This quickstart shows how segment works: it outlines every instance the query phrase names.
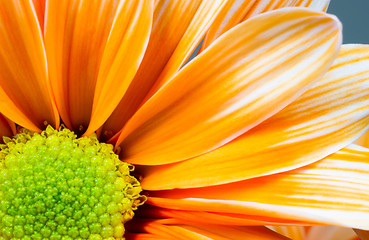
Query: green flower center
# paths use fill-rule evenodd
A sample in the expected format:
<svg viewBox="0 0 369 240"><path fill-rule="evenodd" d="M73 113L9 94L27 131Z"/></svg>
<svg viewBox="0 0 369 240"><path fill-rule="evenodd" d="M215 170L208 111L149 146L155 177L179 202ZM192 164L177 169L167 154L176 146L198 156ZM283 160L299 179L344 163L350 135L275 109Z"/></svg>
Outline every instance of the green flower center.
<svg viewBox="0 0 369 240"><path fill-rule="evenodd" d="M74 133L65 128L58 131L49 127L40 134L30 132L25 130L17 134L13 139L5 138L0 151L0 239L122 239L125 231L123 224L133 218L133 210L145 201L145 197L140 195L141 189L140 184L134 177L130 176L133 166L120 161L117 155L113 153L113 145L99 143L96 136L77 138Z"/></svg>

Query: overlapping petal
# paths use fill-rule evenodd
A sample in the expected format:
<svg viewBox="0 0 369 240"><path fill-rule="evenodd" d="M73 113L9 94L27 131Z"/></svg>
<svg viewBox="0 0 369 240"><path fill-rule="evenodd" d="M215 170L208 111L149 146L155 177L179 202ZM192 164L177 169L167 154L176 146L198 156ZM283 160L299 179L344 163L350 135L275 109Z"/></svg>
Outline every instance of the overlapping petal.
<svg viewBox="0 0 369 240"><path fill-rule="evenodd" d="M189 160L166 166L146 169L147 173L143 179L142 186L146 189L161 189L198 187L231 182L292 169L321 159L354 141L369 125L369 46L363 45L344 45L337 59L327 74L310 89L294 102L277 114L260 125L228 144L211 152Z"/></svg>
<svg viewBox="0 0 369 240"><path fill-rule="evenodd" d="M180 224L178 225L164 224L159 221L153 221L142 224L142 231L146 233L130 233L126 235L127 238L132 239L181 239L185 240L190 239L209 239L224 240L228 239L241 240L245 239L266 240L286 240L287 238L272 231L265 227L246 227L228 226L224 226L205 224Z"/></svg>
<svg viewBox="0 0 369 240"><path fill-rule="evenodd" d="M46 58L40 28L33 5L31 1L4 1L0 7L0 28L1 32L0 41L0 111L7 117L13 121L33 131L39 131L45 127L45 123L58 128L59 122L59 118L55 104L51 92L46 66Z"/></svg>
<svg viewBox="0 0 369 240"><path fill-rule="evenodd" d="M154 13L153 28L150 35L149 43L142 62L132 82L124 96L117 107L104 125L102 137L108 138L117 133L142 103L145 97L156 81L156 88L160 87L165 82L181 67L189 56L191 52L201 40L208 29L214 17L225 1L218 1L211 0L195 1L179 0L175 1L169 0L162 0L157 2Z"/></svg>
<svg viewBox="0 0 369 240"><path fill-rule="evenodd" d="M3 141L3 137L9 137L13 136L16 132L15 125L12 121L10 121L1 114L0 115L0 140L1 144Z"/></svg>
<svg viewBox="0 0 369 240"><path fill-rule="evenodd" d="M308 7L315 10L322 11L326 10L330 1L331 0L298 0L300 1L292 0L234 0L229 0L217 15L211 27L205 37L201 48L202 50L206 48L214 41L220 36L227 31L238 24L258 14L265 12L270 11L281 8L288 7Z"/></svg>
<svg viewBox="0 0 369 240"><path fill-rule="evenodd" d="M89 126L89 134L101 126L119 102L137 70L146 46L151 26L152 4L150 0L130 1L48 1L46 10L45 43L51 82L58 108L63 121L69 128L82 134Z"/></svg>
<svg viewBox="0 0 369 240"><path fill-rule="evenodd" d="M368 230L369 224L367 220L369 215L369 150L356 145L352 145L322 160L308 166L288 172L218 186L184 190L175 190L154 192L150 193L148 203L159 207L184 210L218 212L244 214L267 218L272 217L278 218L282 221L286 220L287 225L289 220L306 221L306 225L315 224L331 224Z"/></svg>
<svg viewBox="0 0 369 240"><path fill-rule="evenodd" d="M34 7L36 12L39 24L42 32L43 32L44 28L44 22L45 12L46 0L33 0Z"/></svg>
<svg viewBox="0 0 369 240"><path fill-rule="evenodd" d="M337 54L340 43L340 24L331 16L302 9L291 8L268 13L249 20L226 34L198 57L187 65L166 85L137 111L124 128L118 141L123 151L125 160L132 163L154 165L180 161L198 155L216 148L232 140L274 114L298 97L307 87L326 72Z"/></svg>

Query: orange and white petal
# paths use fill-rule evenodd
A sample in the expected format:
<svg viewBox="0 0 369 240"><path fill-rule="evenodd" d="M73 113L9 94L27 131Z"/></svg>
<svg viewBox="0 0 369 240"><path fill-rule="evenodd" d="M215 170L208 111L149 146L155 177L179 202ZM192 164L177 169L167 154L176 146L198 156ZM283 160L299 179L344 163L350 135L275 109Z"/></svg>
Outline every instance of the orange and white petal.
<svg viewBox="0 0 369 240"><path fill-rule="evenodd" d="M327 71L338 52L341 39L339 22L332 16L303 9L285 8L253 18L230 31L185 67L166 85L138 110L122 131L117 143L122 149L122 156L126 161L136 164L156 165L176 162L202 154L221 146L239 136L274 114L294 100Z"/></svg>
<svg viewBox="0 0 369 240"><path fill-rule="evenodd" d="M211 0L197 1L179 0L175 1L169 0L160 0L156 5L153 18L153 25L148 46L141 64L131 84L119 104L105 124L102 131L107 135L102 137L108 138L117 133L134 113L142 103L145 97L158 79L162 82L168 80L184 63L189 56L192 50L198 45L224 1L218 1Z"/></svg>
<svg viewBox="0 0 369 240"><path fill-rule="evenodd" d="M47 1L46 12L45 37L45 44L48 61L51 82L58 108L64 123L70 128L80 133L84 132L90 124L95 131L107 118L119 101L137 70L145 49L151 24L151 1L147 0L135 1L80 1ZM96 111L100 111L100 115L96 116ZM101 109L103 103L105 108Z"/></svg>
<svg viewBox="0 0 369 240"><path fill-rule="evenodd" d="M213 151L183 162L160 167L153 167L144 169L145 174L141 183L144 189L150 190L199 187L227 183L289 170L317 161L353 142L359 135L369 127L369 45L344 45L337 59L326 75L294 102L268 120L231 142Z"/></svg>
<svg viewBox="0 0 369 240"><path fill-rule="evenodd" d="M306 221L305 225L317 224L324 225L333 225L358 228L368 230L369 224L367 220L369 216L369 149L354 145L350 146L322 160L308 166L291 171L282 173L224 185L184 190L177 190L150 192L147 203L159 207L184 210L217 212L253 215L258 218L269 217L279 218L280 223L284 221L288 224L290 220L299 221Z"/></svg>
<svg viewBox="0 0 369 240"><path fill-rule="evenodd" d="M46 122L54 127L58 127L59 123L59 116L52 96L50 84L48 80L47 68L45 52L40 28L34 7L31 1L17 1L4 1L0 7L0 29L1 33L0 42L0 111L8 118L20 125L34 131L39 131L45 127Z"/></svg>
<svg viewBox="0 0 369 240"><path fill-rule="evenodd" d="M247 227L227 226L223 226L207 224L164 224L159 221L147 221L142 224L142 233L135 233L127 234L126 237L130 239L148 239L144 237L151 236L158 239L181 239L185 240L190 239L211 239L224 240L228 239L241 240L245 239L266 240L286 240L287 238L265 227Z"/></svg>
<svg viewBox="0 0 369 240"><path fill-rule="evenodd" d="M292 0L246 0L228 0L217 16L213 22L211 27L206 35L201 48L202 50L206 48L221 35L233 27L242 22L261 13L278 9L286 7L308 7L315 10L320 11L325 11L327 8L330 0L298 0L300 1Z"/></svg>

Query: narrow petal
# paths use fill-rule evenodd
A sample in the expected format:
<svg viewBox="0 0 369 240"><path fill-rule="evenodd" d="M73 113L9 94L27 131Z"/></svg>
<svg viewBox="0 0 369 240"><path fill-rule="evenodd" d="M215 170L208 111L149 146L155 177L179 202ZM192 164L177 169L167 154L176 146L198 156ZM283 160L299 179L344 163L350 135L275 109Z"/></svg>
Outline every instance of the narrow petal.
<svg viewBox="0 0 369 240"><path fill-rule="evenodd" d="M205 38L202 44L202 49L206 48L214 41L220 36L227 31L238 24L258 14L269 11L275 10L280 8L289 7L308 7L315 10L320 11L326 10L330 1L331 0L298 0L300 1L292 0L247 0L249 1L241 0L229 0L226 4L221 10L214 21Z"/></svg>
<svg viewBox="0 0 369 240"><path fill-rule="evenodd" d="M12 137L15 132L15 125L14 123L10 121L5 117L1 114L0 115L0 143L3 143L3 137Z"/></svg>
<svg viewBox="0 0 369 240"><path fill-rule="evenodd" d="M368 230L369 224L367 220L369 216L369 150L356 145L352 145L322 160L308 166L288 172L253 179L219 186L185 190L176 190L152 192L147 203L156 206L175 209L198 211L223 212L253 215L261 217L272 217L289 220L304 221L311 223L345 226Z"/></svg>
<svg viewBox="0 0 369 240"><path fill-rule="evenodd" d="M305 227L301 226L271 226L267 228L269 228L274 231L282 235L294 240L307 240L306 231L305 232ZM318 240L317 238L316 240ZM327 238L326 240L328 240Z"/></svg>
<svg viewBox="0 0 369 240"><path fill-rule="evenodd" d="M224 213L203 211L199 210L200 211L179 210L160 208L154 208L153 206L147 205L151 207L150 211L145 210L144 216L148 218L169 218L177 220L177 223L210 224L220 225L235 226L245 226L268 225L272 224L275 225L282 224L295 225L299 225L306 224L306 222L292 221L294 220L287 221L285 220L281 221L280 219L271 217L259 217L252 215L241 214L235 213Z"/></svg>
<svg viewBox="0 0 369 240"><path fill-rule="evenodd" d="M325 76L293 103L260 125L226 145L211 152L189 160L174 164L148 170L142 182L143 189L159 189L199 187L232 182L293 169L317 161L349 144L357 138L369 125L369 45L346 45L342 47L338 58Z"/></svg>
<svg viewBox="0 0 369 240"><path fill-rule="evenodd" d="M307 238L306 236L305 240L360 240L356 235L354 231L350 228L346 228L335 226L312 226L314 227L310 227L307 233ZM288 228L293 228L292 226Z"/></svg>
<svg viewBox="0 0 369 240"><path fill-rule="evenodd" d="M360 238L362 240L369 240L369 231L362 230L358 229L354 229L357 234Z"/></svg>
<svg viewBox="0 0 369 240"><path fill-rule="evenodd" d="M44 29L44 24L45 10L46 0L33 0L34 7L37 15L38 20L40 27L42 33Z"/></svg>
<svg viewBox="0 0 369 240"><path fill-rule="evenodd" d="M80 133L84 132L90 124L90 133L98 128L108 117L121 98L134 75L142 58L144 49L147 42L151 23L151 5L149 0L133 1L79 1L47 1L46 13L45 42L51 81L57 105L64 123L70 128ZM96 111L100 111L100 115L96 116ZM103 103L105 108L101 109Z"/></svg>
<svg viewBox="0 0 369 240"><path fill-rule="evenodd" d="M98 129L109 117L119 103L127 90L139 67L145 52L149 39L151 29L153 6L151 0L141 0L139 1L124 1L124 4L120 5L118 9L121 13L117 15L105 49L100 68L98 79L96 85L91 119L90 124L85 134L88 135ZM125 71L122 73L122 68Z"/></svg>
<svg viewBox="0 0 369 240"><path fill-rule="evenodd" d="M185 240L190 239L211 239L224 240L228 239L241 240L247 239L262 240L284 240L289 239L265 227L246 227L224 226L205 224L185 224L177 225L163 224L158 221L153 221L149 222L145 222L142 226L142 231L146 233L162 239L181 239ZM134 235L128 235L130 239L141 239L143 238L138 238Z"/></svg>
<svg viewBox="0 0 369 240"><path fill-rule="evenodd" d="M59 122L59 118L53 98L47 73L45 52L40 29L34 7L31 1L17 1L4 1L0 7L0 28L1 32L0 43L0 112L13 121L22 126L31 130L39 131L45 127L44 122L58 128Z"/></svg>
<svg viewBox="0 0 369 240"><path fill-rule="evenodd" d="M145 97L158 79L162 82L171 77L182 66L193 50L199 43L208 29L212 20L222 5L224 1L205 0L201 1L197 1L179 0L175 1L169 0L162 0L157 2L154 13L153 28L150 37L149 43L142 62L132 82L124 96L117 107L104 125L103 130L103 138L109 138L120 130L126 122L134 113L142 103Z"/></svg>
<svg viewBox="0 0 369 240"><path fill-rule="evenodd" d="M340 24L331 16L302 9L283 9L253 18L227 33L206 51L187 65L166 85L137 111L124 128L118 140L118 146L121 142L122 156L131 163L155 165L181 161L214 149L232 140L274 114L298 97L309 85L326 72L337 54L340 43Z"/></svg>

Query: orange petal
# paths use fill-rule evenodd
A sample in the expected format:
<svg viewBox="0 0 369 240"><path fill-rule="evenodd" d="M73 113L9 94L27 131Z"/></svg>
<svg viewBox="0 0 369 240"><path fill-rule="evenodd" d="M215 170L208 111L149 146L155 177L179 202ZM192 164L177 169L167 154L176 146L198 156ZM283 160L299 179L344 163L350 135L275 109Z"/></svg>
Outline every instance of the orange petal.
<svg viewBox="0 0 369 240"><path fill-rule="evenodd" d="M191 223L223 225L236 226L244 226L267 225L276 225L280 224L299 225L306 224L306 221L304 222L295 221L291 220L287 222L286 220L282 221L280 219L271 217L260 217L252 215L241 214L235 213L225 213L201 211L177 210L161 208L153 208L148 213L146 208L144 216L148 218L169 218L174 219L181 223ZM149 206L152 208L153 206L148 205L145 207Z"/></svg>
<svg viewBox="0 0 369 240"><path fill-rule="evenodd" d="M147 164L151 165L175 162L190 158L214 149L232 140L274 114L291 102L305 90L308 85L325 73L337 54L340 43L340 24L331 16L302 9L290 8L273 12L253 18L229 32L206 51L187 65L166 85L137 111L124 128L118 140L122 148L122 154L126 161L136 164Z"/></svg>
<svg viewBox="0 0 369 240"><path fill-rule="evenodd" d="M302 226L269 226L270 229L282 235L294 240L307 240L306 232L304 227ZM318 240L317 238L316 240ZM328 240L327 238L326 240Z"/></svg>
<svg viewBox="0 0 369 240"><path fill-rule="evenodd" d="M317 161L347 145L353 141L366 129L369 123L369 46L363 45L344 45L339 56L330 70L322 79L293 103L260 125L226 145L211 152L189 160L166 166L147 169L142 182L143 188L148 190L161 189L198 187L232 182L293 169Z"/></svg>
<svg viewBox="0 0 369 240"><path fill-rule="evenodd" d="M7 117L18 124L31 130L38 131L45 127L44 122L58 128L59 122L59 117L54 103L46 68L46 60L40 28L32 2L28 1L17 1L5 1L1 4L0 11L1 32L0 47L0 111Z"/></svg>
<svg viewBox="0 0 369 240"><path fill-rule="evenodd" d="M369 231L366 231L358 229L354 229L357 234L360 238L362 240L369 240Z"/></svg>
<svg viewBox="0 0 369 240"><path fill-rule="evenodd" d="M322 160L308 166L288 172L248 180L224 185L186 190L176 190L151 192L147 203L156 206L174 209L197 211L223 212L253 215L261 217L272 217L289 220L313 222L317 224L325 224L352 227L368 230L369 224L367 220L369 216L369 150L356 145L352 145Z"/></svg>
<svg viewBox="0 0 369 240"><path fill-rule="evenodd" d="M125 1L120 7L118 11L122 11L117 16L108 40L101 63L98 79L96 85L91 120L85 135L88 135L99 128L109 117L121 100L128 88L138 69L144 55L148 42L151 29L153 6L151 0L141 0L139 1ZM122 73L122 68L125 71Z"/></svg>
<svg viewBox="0 0 369 240"><path fill-rule="evenodd" d="M359 240L356 235L354 231L350 228L346 228L334 226L312 226L314 227L310 227L307 233L305 240ZM295 228L292 226L288 227L286 228Z"/></svg>
<svg viewBox="0 0 369 240"><path fill-rule="evenodd" d="M228 239L241 240L247 239L262 240L273 240L271 239L280 240L284 240L289 239L274 232L267 228L262 226L256 227L246 227L224 226L205 224L174 225L162 224L158 221L150 221L152 222L147 222L142 225L143 232L162 239L181 239L185 240L190 239L211 239L224 240ZM145 239L143 238L138 238L134 235L129 235L129 239Z"/></svg>
<svg viewBox="0 0 369 240"><path fill-rule="evenodd" d="M297 1L293 0L247 0L249 1L241 0L229 0L221 10L213 22L211 27L206 35L201 48L202 50L206 48L221 35L233 27L249 18L261 13L278 9L286 7L308 7L315 10L322 11L327 9L330 0L301 0Z"/></svg>
<svg viewBox="0 0 369 240"><path fill-rule="evenodd" d="M68 127L80 133L86 131L88 124L92 128L90 132L97 129L101 121L105 121L119 101L137 69L143 54L151 23L150 14L151 5L148 0L136 1L80 1L48 1L46 11L45 42L51 81L59 111L64 122ZM100 116L96 117L96 112L101 110ZM101 104L105 104L105 109L101 109ZM121 74L118 76L118 69ZM119 80L119 86L116 85Z"/></svg>
<svg viewBox="0 0 369 240"><path fill-rule="evenodd" d="M45 10L46 0L33 0L34 7L37 15L38 20L41 30L42 33L44 28L44 24Z"/></svg>
<svg viewBox="0 0 369 240"><path fill-rule="evenodd" d="M223 2L210 0L200 1L176 0L162 0L157 3L154 13L153 28L150 37L149 43L142 62L132 82L124 96L117 107L104 125L103 130L106 139L117 133L138 108L149 91L161 74L161 79L167 79L173 75L184 63L189 56L191 52L202 39L212 20Z"/></svg>
<svg viewBox="0 0 369 240"><path fill-rule="evenodd" d="M3 143L3 137L12 137L14 133L13 130L15 130L15 124L7 119L1 114L0 115L0 143Z"/></svg>
<svg viewBox="0 0 369 240"><path fill-rule="evenodd" d="M355 142L357 144L364 147L369 148L369 131L367 131L361 135Z"/></svg>

